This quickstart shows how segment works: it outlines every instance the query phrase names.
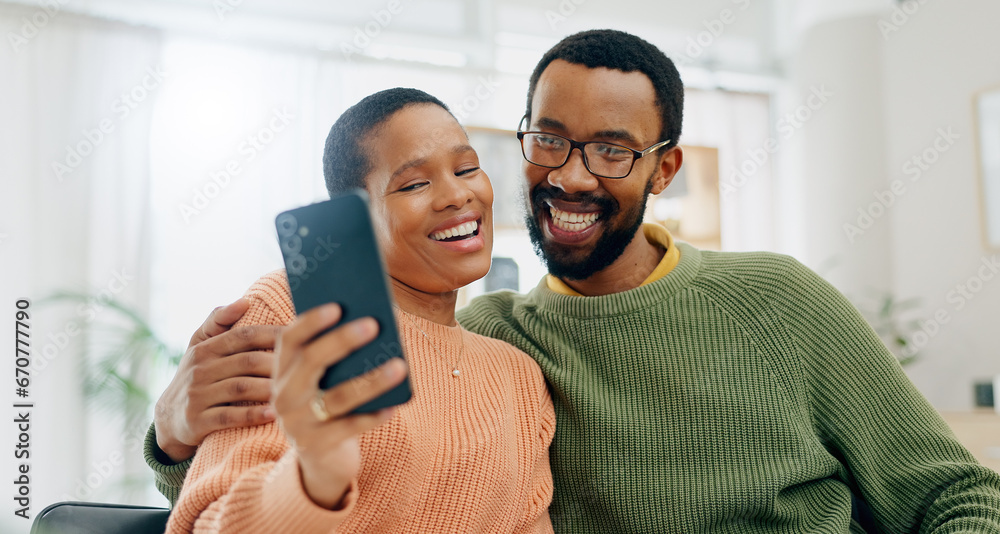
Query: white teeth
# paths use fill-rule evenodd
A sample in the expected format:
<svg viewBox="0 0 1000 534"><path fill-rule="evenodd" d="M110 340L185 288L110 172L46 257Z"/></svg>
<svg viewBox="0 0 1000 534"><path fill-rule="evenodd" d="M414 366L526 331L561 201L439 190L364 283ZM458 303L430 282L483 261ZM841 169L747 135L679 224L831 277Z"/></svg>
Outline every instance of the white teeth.
<svg viewBox="0 0 1000 534"><path fill-rule="evenodd" d="M600 216L599 212L588 213L566 212L550 206L550 212L554 225L559 228L564 230L576 232L581 231L592 225Z"/></svg>
<svg viewBox="0 0 1000 534"><path fill-rule="evenodd" d="M435 240L443 240L451 237L468 235L474 233L478 228L478 222L474 221L471 221L443 231L439 231L431 234L431 238Z"/></svg>

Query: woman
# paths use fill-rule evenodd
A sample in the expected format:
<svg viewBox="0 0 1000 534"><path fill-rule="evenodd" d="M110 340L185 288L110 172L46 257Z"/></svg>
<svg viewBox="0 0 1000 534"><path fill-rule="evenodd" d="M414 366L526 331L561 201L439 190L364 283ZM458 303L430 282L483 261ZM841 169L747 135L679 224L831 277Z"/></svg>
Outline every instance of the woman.
<svg viewBox="0 0 1000 534"><path fill-rule="evenodd" d="M376 323L370 318L349 322L314 340L316 335L339 321L339 309L334 305L316 308L295 319L285 274L280 271L262 277L246 294L252 304L239 324L289 324L278 341L272 398L278 421L261 426L220 431L209 435L199 448L168 526L168 532L552 532L547 512L553 491L547 451L554 432L555 417L542 374L530 357L507 344L464 331L454 320L457 290L489 272L492 243L492 188L463 130L441 101L415 89L393 89L370 95L344 113L330 131L324 155L324 171L331 196L358 186L367 190L397 307L397 320L408 363L395 358L367 374L321 393L316 387L324 369L376 337ZM347 415L355 408L399 384L408 371L414 395L410 403L373 414Z"/></svg>

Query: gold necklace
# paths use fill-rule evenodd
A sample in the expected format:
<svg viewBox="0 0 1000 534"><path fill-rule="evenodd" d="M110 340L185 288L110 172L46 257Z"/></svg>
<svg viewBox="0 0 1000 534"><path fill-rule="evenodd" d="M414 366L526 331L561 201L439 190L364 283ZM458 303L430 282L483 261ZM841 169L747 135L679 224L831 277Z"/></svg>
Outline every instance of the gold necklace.
<svg viewBox="0 0 1000 534"><path fill-rule="evenodd" d="M417 324L409 315L408 313L402 310L399 306L395 306L401 313L425 338L431 346L432 350L448 365L452 368L452 375L457 378L461 373L459 367L461 359L464 354L464 333L460 326L461 345L458 357L458 361L453 365L440 353L431 340L429 335L421 328Z"/></svg>

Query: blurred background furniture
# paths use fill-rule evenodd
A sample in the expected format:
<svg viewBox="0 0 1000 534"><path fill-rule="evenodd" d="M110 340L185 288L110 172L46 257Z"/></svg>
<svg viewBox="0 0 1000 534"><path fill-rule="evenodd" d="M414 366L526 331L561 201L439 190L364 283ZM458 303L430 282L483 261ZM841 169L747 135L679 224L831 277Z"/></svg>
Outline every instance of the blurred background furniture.
<svg viewBox="0 0 1000 534"><path fill-rule="evenodd" d="M35 517L30 534L162 534L165 530L170 511L166 508L68 501L55 503L45 508Z"/></svg>
<svg viewBox="0 0 1000 534"><path fill-rule="evenodd" d="M942 416L965 447L969 449L979 462L995 471L1000 472L1000 416L991 408L983 408L965 412L941 412Z"/></svg>

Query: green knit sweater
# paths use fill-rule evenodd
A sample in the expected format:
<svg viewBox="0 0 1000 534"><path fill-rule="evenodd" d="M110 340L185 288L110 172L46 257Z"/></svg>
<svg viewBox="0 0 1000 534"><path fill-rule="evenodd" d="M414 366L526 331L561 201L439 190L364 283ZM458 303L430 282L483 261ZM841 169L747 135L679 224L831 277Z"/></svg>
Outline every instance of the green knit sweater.
<svg viewBox="0 0 1000 534"><path fill-rule="evenodd" d="M535 357L550 385L558 419L550 455L556 489L550 513L556 531L572 533L802 533L859 531L851 519L851 491L868 501L882 532L1000 532L1000 476L976 462L904 374L900 366L852 305L828 283L792 258L770 253L722 253L701 251L680 242L681 262L671 273L656 282L622 293L597 297L566 296L549 291L544 281L526 296L504 291L480 297L458 314L467 329L507 341Z"/></svg>

